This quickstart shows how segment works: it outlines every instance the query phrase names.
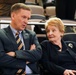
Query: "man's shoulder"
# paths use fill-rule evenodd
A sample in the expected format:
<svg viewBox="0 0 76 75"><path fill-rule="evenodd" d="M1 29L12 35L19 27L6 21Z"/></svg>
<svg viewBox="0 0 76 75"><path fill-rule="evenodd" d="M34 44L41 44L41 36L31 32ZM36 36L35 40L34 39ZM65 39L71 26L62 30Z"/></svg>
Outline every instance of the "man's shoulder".
<svg viewBox="0 0 76 75"><path fill-rule="evenodd" d="M35 34L35 32L31 30L27 29L25 29L25 32L29 34Z"/></svg>
<svg viewBox="0 0 76 75"><path fill-rule="evenodd" d="M0 29L0 33L4 32L4 29Z"/></svg>
<svg viewBox="0 0 76 75"><path fill-rule="evenodd" d="M9 29L9 25L8 27L0 29L0 35L2 33L6 33L7 29L10 33Z"/></svg>

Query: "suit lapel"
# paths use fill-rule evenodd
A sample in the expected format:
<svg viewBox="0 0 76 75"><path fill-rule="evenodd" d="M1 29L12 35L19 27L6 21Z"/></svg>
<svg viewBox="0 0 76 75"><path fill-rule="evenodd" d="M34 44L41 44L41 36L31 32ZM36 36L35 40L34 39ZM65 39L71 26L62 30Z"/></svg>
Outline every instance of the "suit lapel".
<svg viewBox="0 0 76 75"><path fill-rule="evenodd" d="M30 40L29 42L30 39L28 38L30 38L28 33L25 31L22 32L24 42L25 44L25 48L27 51L30 47L28 46L30 46L29 44Z"/></svg>
<svg viewBox="0 0 76 75"><path fill-rule="evenodd" d="M5 29L7 37L9 38L13 45L12 45L15 50L17 50L17 46L18 48L16 41L12 32L9 26L7 26L9 27ZM30 48L30 44L29 46L30 42L30 38L28 33L24 30L23 32L22 30L22 34L25 46L25 50L31 49Z"/></svg>
<svg viewBox="0 0 76 75"><path fill-rule="evenodd" d="M9 38L13 45L12 45L16 51L17 49L17 44L13 34L9 26L7 26L9 27L5 29L7 37Z"/></svg>

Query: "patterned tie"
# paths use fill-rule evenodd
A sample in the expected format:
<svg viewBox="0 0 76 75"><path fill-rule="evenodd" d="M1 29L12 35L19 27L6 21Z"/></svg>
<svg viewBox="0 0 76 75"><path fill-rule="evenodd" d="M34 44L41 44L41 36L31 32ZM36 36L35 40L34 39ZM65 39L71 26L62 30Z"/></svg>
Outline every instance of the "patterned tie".
<svg viewBox="0 0 76 75"><path fill-rule="evenodd" d="M19 32L17 32L15 36L16 37L16 41L18 46L18 50L23 50L23 45L21 40L19 36ZM16 74L17 75L26 75L26 74L25 70L21 69L19 69Z"/></svg>
<svg viewBox="0 0 76 75"><path fill-rule="evenodd" d="M17 32L15 36L16 36L16 41L18 46L18 50L23 50L23 45L21 40L19 36L19 32Z"/></svg>

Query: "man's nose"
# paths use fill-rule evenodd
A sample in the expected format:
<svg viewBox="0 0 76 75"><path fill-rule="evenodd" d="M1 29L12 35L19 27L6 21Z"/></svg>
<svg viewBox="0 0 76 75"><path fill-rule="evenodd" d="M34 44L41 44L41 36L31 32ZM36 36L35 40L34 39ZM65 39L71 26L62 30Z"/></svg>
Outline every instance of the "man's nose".
<svg viewBox="0 0 76 75"><path fill-rule="evenodd" d="M28 19L26 19L23 21L27 24L28 23Z"/></svg>

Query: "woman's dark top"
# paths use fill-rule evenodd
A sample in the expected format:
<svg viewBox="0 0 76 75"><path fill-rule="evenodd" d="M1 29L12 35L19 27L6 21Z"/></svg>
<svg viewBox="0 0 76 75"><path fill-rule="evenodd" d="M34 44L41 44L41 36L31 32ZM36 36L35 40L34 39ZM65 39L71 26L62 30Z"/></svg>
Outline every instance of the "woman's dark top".
<svg viewBox="0 0 76 75"><path fill-rule="evenodd" d="M71 69L76 70L76 64L73 59L71 55L66 51L61 51L63 52L59 52L58 55L58 65L68 69Z"/></svg>
<svg viewBox="0 0 76 75"><path fill-rule="evenodd" d="M62 45L62 49L61 53L59 50L60 50L59 46L53 44L47 40L45 42L44 40L41 44L41 46L43 51L42 60L41 58L40 62L44 69L46 69L50 74L55 75L63 75L64 70L67 69L71 69L76 70L76 62L75 64L74 60L67 50L69 49L74 51L75 53L76 51L76 49L75 42L68 41L68 42L61 41Z"/></svg>

